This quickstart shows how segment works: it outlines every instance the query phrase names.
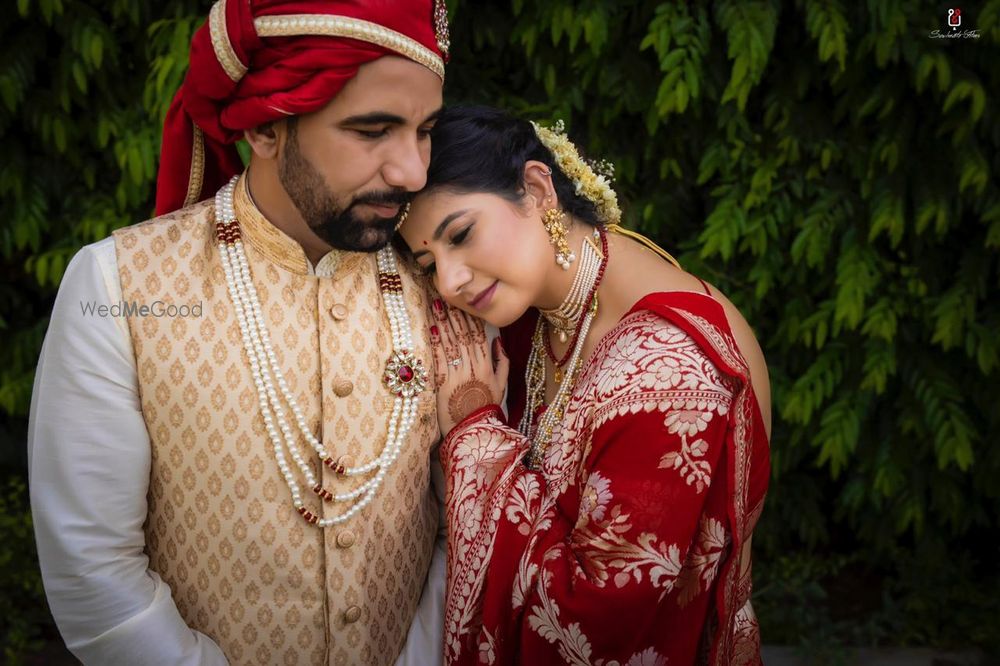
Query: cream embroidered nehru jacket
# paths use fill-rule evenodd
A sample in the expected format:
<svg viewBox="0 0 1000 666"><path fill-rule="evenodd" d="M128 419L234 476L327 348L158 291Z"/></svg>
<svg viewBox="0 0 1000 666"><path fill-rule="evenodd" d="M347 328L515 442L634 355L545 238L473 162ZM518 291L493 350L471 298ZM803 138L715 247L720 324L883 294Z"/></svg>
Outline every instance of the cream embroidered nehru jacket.
<svg viewBox="0 0 1000 666"><path fill-rule="evenodd" d="M200 316L131 316L124 320L134 354L140 412L149 438L148 504L143 525L149 575L166 581L180 617L202 639L209 636L232 664L393 664L404 645L426 578L438 525L438 503L430 489L429 459L438 437L433 386L421 394L417 417L400 454L371 503L345 524L322 529L307 524L294 508L268 438L214 237L215 205L211 200L114 233L122 303L200 306ZM297 243L269 223L253 205L242 178L236 187L234 203L252 276L278 363L309 427L334 457L346 455L348 466L379 456L385 443L393 398L381 380L392 345L388 318L380 295L375 254L331 252L314 269ZM404 262L398 262L418 359L430 362L424 285ZM39 442L46 425L33 423L33 482L62 481L41 469L58 456ZM343 493L360 485L367 477L339 477L310 452L313 471L327 489ZM325 503L310 492L303 493L308 509L321 517L342 513L344 505ZM38 541L62 538L43 516ZM48 566L46 584L52 594L57 565ZM36 384L35 403L46 397Z"/></svg>

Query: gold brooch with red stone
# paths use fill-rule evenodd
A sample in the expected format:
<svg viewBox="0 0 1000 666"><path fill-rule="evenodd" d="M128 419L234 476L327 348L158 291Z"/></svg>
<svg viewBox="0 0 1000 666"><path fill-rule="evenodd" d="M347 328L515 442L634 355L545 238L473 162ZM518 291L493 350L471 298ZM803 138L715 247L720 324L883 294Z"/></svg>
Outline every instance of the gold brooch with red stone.
<svg viewBox="0 0 1000 666"><path fill-rule="evenodd" d="M425 390L428 379L428 371L424 366L422 360L416 358L414 354L407 350L394 351L387 363L383 379L390 392L399 397L413 397Z"/></svg>

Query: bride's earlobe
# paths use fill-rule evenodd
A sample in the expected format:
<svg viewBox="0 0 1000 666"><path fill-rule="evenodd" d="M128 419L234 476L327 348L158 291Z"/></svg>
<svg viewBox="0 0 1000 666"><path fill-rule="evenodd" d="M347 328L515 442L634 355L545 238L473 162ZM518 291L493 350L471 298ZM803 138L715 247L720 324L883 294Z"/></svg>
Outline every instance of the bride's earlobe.
<svg viewBox="0 0 1000 666"><path fill-rule="evenodd" d="M525 192L532 197L536 209L542 210L550 207L553 200L553 185L551 180L552 170L545 163L531 159L525 164L524 173L524 184Z"/></svg>

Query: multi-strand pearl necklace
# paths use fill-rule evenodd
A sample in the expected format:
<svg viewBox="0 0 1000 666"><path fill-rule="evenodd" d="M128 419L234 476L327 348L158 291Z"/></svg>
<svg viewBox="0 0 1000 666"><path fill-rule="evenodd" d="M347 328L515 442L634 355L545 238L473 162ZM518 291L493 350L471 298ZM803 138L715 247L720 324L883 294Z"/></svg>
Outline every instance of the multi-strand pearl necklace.
<svg viewBox="0 0 1000 666"><path fill-rule="evenodd" d="M595 229L592 237L585 239L581 253L582 259L569 291L565 299L557 308L550 310L540 310L540 312L555 330L561 343L565 343L571 334L575 332L585 309L590 290L594 283L602 260L602 255L596 244L601 241L599 232Z"/></svg>
<svg viewBox="0 0 1000 666"><path fill-rule="evenodd" d="M533 430L535 415L544 400L546 371L545 366L545 317L540 315L532 340L532 347L526 367L526 403L518 429L524 436L530 438L531 444L522 462L530 469L537 469L549 444L556 425L561 420L570 397L581 363L583 346L598 310L597 290L607 264L608 246L605 234L599 230L595 230L595 235L601 242L600 250L589 237L584 242L583 254L584 258L578 271L577 279L584 270L587 254L592 253L597 259L595 270L587 272L584 278L586 296L580 309L586 312L579 321L579 326L565 374L561 378L555 396L538 423L537 430ZM564 311L565 301L555 311Z"/></svg>
<svg viewBox="0 0 1000 666"><path fill-rule="evenodd" d="M393 350L382 379L394 397L386 441L379 457L355 467L346 467L342 461L337 461L307 427L302 410L290 391L273 350L256 289L252 281L233 202L238 176L234 178L215 195L216 229L222 266L249 361L261 411L279 469L289 488L294 508L309 524L326 527L346 522L369 504L383 481L388 470L397 459L403 444L415 420L419 396L426 386L428 374L421 361L412 356L413 339L395 258L391 248L380 250L377 255L380 289L388 315L392 337ZM322 486L302 453L287 419L278 391L291 412L299 432L326 466L343 476L372 475L353 491L333 494ZM328 502L351 502L350 506L337 515L322 518L306 509L295 473L285 454L285 450L313 493Z"/></svg>

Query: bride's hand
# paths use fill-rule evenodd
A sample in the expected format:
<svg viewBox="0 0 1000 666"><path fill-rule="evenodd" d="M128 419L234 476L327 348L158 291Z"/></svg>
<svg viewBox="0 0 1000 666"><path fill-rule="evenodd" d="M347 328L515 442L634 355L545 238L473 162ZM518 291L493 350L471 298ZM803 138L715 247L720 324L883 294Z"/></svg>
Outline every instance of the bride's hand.
<svg viewBox="0 0 1000 666"><path fill-rule="evenodd" d="M489 350L482 320L470 316L457 308L450 307L438 298L432 304L431 340L433 351L435 381L437 386L437 413L442 434L446 435L454 426L470 414L487 405L500 404L507 384L509 362L498 337Z"/></svg>

